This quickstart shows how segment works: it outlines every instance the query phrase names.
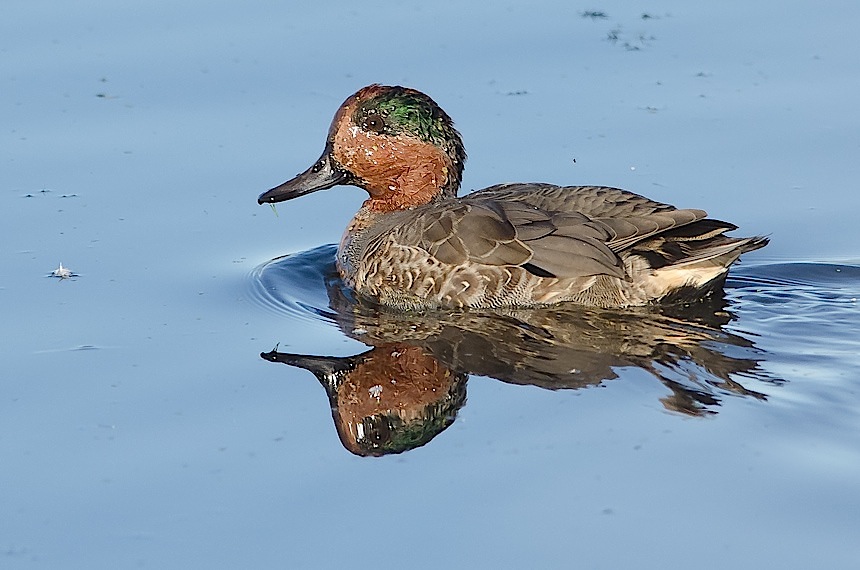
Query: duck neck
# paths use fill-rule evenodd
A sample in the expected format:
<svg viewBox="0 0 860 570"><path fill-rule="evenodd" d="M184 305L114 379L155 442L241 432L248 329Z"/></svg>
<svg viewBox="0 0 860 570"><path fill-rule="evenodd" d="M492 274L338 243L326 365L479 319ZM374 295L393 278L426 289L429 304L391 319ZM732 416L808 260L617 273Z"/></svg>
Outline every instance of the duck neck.
<svg viewBox="0 0 860 570"><path fill-rule="evenodd" d="M437 163L428 165L420 165L404 170L396 176L388 178L384 184L369 184L366 188L370 196L362 205L362 210L378 213L392 212L410 209L444 199L456 197L459 184L458 177L452 176L450 166L443 164Z"/></svg>

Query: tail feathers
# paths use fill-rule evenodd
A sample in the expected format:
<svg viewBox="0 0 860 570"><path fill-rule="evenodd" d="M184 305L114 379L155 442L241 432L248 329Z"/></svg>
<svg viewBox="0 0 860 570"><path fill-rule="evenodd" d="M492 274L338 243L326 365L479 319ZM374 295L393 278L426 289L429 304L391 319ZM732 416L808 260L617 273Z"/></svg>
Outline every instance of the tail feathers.
<svg viewBox="0 0 860 570"><path fill-rule="evenodd" d="M723 221L706 218L683 226L666 231L636 244L626 251L630 254L643 258L651 269L660 269L670 266L680 268L695 266L708 267L728 267L743 254L765 246L769 241L768 237L759 236L740 238L724 236L725 232L737 229L734 225Z"/></svg>
<svg viewBox="0 0 860 570"><path fill-rule="evenodd" d="M726 236L722 233L733 229L733 225L713 220L701 220L706 223L696 228L678 228L684 230L657 236L638 244L629 250L624 262L634 281L638 281L649 299L675 299L694 298L720 290L729 268L742 255L768 245L769 239L763 236L740 238Z"/></svg>
<svg viewBox="0 0 860 570"><path fill-rule="evenodd" d="M720 235L713 238L706 243L701 243L702 247L693 252L687 257L673 264L675 267L694 266L708 264L716 266L728 267L744 254L766 246L769 242L769 238L761 236L756 236L748 238L733 238Z"/></svg>

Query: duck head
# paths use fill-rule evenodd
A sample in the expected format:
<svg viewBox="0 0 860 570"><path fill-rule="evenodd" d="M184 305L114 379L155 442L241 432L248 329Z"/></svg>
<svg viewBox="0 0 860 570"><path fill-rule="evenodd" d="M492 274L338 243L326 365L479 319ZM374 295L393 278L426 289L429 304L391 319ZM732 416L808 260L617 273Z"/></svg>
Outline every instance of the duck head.
<svg viewBox="0 0 860 570"><path fill-rule="evenodd" d="M280 202L338 185L353 185L365 189L370 196L364 205L376 211L393 211L425 204L437 199L455 197L460 184L466 155L461 138L449 116L427 95L416 90L398 86L383 86L375 84L363 88L346 100L337 111L331 124L323 154L308 170L259 196L258 204Z"/></svg>

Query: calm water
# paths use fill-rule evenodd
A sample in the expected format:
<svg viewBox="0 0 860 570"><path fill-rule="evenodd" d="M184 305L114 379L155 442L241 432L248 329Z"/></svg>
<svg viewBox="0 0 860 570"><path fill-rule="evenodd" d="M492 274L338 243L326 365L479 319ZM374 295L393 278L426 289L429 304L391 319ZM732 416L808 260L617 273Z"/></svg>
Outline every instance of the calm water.
<svg viewBox="0 0 860 570"><path fill-rule="evenodd" d="M860 558L860 264L857 183L860 178L860 43L856 31L860 8L855 2L730 2L706 7L662 1L651 4L542 2L467 9L459 3L329 3L291 8L276 3L102 2L69 3L10 0L0 7L0 304L4 332L0 361L0 568L334 567L400 564L408 566L663 568L691 564L705 568L855 568ZM770 234L771 245L746 257L730 278L724 299L698 308L614 314L573 309L410 318L358 305L331 274L332 246L363 197L358 189L336 189L279 206L278 215L255 204L257 194L304 169L319 155L331 116L344 97L370 82L406 84L427 91L453 116L469 150L465 190L510 180L616 185L737 223L741 234ZM385 386L355 371L396 371L402 382ZM418 368L437 372L424 384L405 379ZM380 419L381 407L396 401L402 414ZM62 280L50 275L60 262L77 276Z"/></svg>

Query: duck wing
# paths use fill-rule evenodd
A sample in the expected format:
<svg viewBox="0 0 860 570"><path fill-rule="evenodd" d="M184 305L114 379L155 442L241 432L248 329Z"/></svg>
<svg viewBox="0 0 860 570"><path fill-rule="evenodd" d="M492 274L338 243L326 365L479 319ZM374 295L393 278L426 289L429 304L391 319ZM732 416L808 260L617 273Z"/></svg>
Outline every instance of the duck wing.
<svg viewBox="0 0 860 570"><path fill-rule="evenodd" d="M578 212L590 217L610 218L615 217L642 216L677 210L674 206L652 200L640 195L618 188L603 186L560 186L542 183L511 183L492 186L468 195L465 199L477 199L507 202L512 201L524 203L546 211L567 212Z"/></svg>
<svg viewBox="0 0 860 570"><path fill-rule="evenodd" d="M624 277L622 260L606 245L610 236L605 229L590 223L588 218L575 212L560 214L540 210L523 203L461 200L458 206L434 208L422 216L423 231L418 245L442 263L457 265L469 263L493 266L520 266L539 276L569 278L605 274Z"/></svg>
<svg viewBox="0 0 860 570"><path fill-rule="evenodd" d="M412 211L412 220L395 231L399 244L411 244L425 250L442 263L457 265L469 263L493 266L519 266L540 277L577 278L603 274L627 279L621 253L642 240L705 218L705 212L698 210L680 210L620 190L595 187L562 187L546 185L504 185L491 188L454 201L444 201Z"/></svg>

